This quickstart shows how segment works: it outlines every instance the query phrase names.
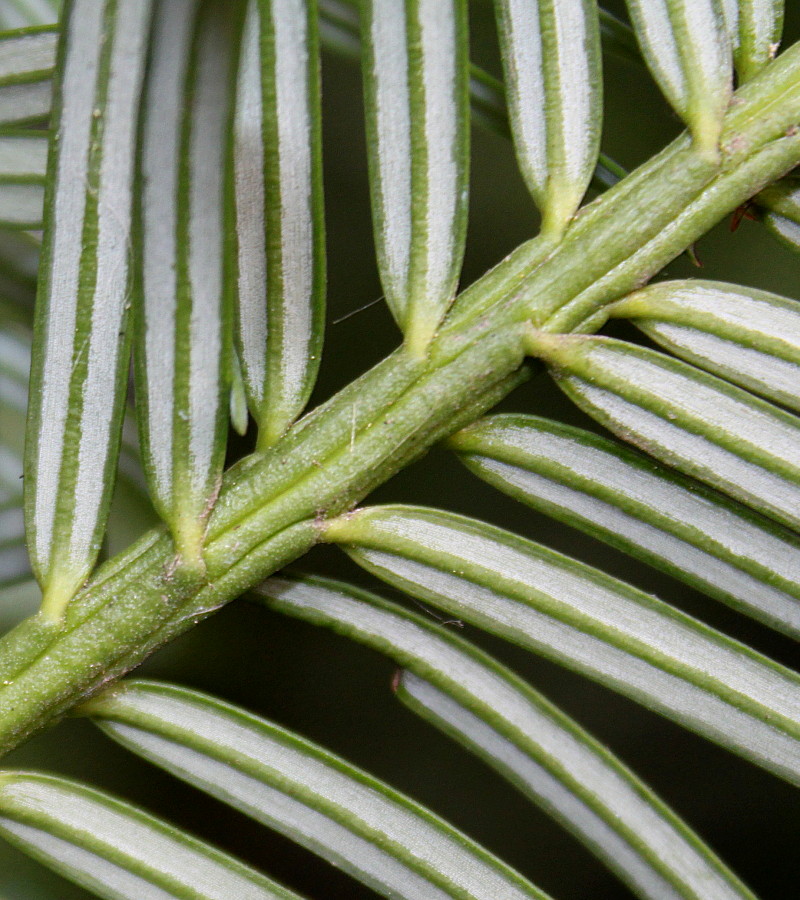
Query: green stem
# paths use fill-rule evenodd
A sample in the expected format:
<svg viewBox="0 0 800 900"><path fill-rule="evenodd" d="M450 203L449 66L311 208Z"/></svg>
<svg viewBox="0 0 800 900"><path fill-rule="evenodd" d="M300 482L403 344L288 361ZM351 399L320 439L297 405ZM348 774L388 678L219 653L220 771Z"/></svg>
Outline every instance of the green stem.
<svg viewBox="0 0 800 900"><path fill-rule="evenodd" d="M720 167L701 159L685 136L584 210L559 244L540 241L527 244L463 294L424 359L414 359L402 348L298 423L270 450L249 457L227 472L219 499L208 525L203 552L207 572L198 574L177 565L174 546L163 528L153 530L125 552L101 567L66 611L60 624L36 615L0 640L0 752L5 752L70 709L79 700L133 668L153 650L305 552L316 542L324 521L350 509L368 493L439 441L490 408L525 377L524 354L529 322L550 331L599 327L604 306L648 279L717 221L800 161L800 139L793 134L800 119L800 48L791 48L741 91L727 118Z"/></svg>

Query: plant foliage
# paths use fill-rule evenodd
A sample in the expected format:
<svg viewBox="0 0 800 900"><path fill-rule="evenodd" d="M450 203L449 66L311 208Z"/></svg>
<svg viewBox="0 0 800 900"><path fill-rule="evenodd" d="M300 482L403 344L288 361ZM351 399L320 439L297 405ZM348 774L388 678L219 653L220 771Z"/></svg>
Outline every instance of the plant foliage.
<svg viewBox="0 0 800 900"><path fill-rule="evenodd" d="M16 752L0 776L0 836L38 862L19 898L67 895L66 881L44 881L40 863L99 898L285 898L334 895L287 863L297 846L342 870L342 896L494 900L559 896L559 881L482 829L478 792L456 825L413 798L419 787L363 768L249 707L256 676L217 617L198 630L223 658L236 703L181 684L180 666L166 645L229 603L257 623L258 641L280 652L268 621L302 620L311 664L327 630L386 655L398 666L392 689L411 714L442 732L455 761L476 754L487 793L504 790L489 769L571 834L634 895L649 900L755 898L728 860L606 744L530 684L541 658L580 675L643 707L648 747L663 718L765 771L763 784L800 785L800 681L787 646L800 635L800 306L773 291L705 278L652 280L734 210L764 222L793 251L800 240L800 43L779 51L784 11L780 0L627 0L627 20L586 0L71 0L0 0L0 373L0 753ZM360 59L375 269L401 345L371 369L371 339L386 345L390 318L339 350L359 371L343 389L319 366L326 326L326 270L341 271L332 230L327 260L322 171L360 167L322 152L322 46L335 58ZM472 122L510 139L526 198L522 243L459 292L467 238L471 170L492 165L470 146ZM630 173L602 152L604 61L615 60L639 88L651 79L688 130ZM508 503L503 527L431 505L417 466L406 502L361 505L367 495L437 446L466 493L484 484L589 536L582 550ZM31 770L37 745L49 753L77 722L37 735L67 715L97 724L124 752L87 725L78 744L148 775L118 785L129 801L97 788L91 763L45 775ZM303 565L341 568L421 605L424 615L344 581L280 570L321 544ZM528 379L558 386L536 413L486 414ZM253 854L214 824L217 818L247 829L239 813L270 830L251 832L260 847L288 838L286 853ZM140 789L151 779L209 811L194 817ZM159 649L169 680L123 677ZM681 582L698 592L690 612L671 601ZM13 857L0 889L12 890L22 857ZM752 627L701 598L718 601L760 623ZM285 685L302 680L300 661L286 660ZM354 235L347 257L371 255ZM481 54L501 79L470 61ZM603 559L596 538L620 553Z"/></svg>

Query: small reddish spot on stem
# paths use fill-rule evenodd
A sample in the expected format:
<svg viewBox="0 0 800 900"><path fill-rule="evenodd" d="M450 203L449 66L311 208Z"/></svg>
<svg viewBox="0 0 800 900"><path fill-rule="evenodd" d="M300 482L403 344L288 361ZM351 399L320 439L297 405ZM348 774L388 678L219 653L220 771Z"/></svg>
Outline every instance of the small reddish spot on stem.
<svg viewBox="0 0 800 900"><path fill-rule="evenodd" d="M693 244L687 248L686 253L691 262L694 266L698 268L702 268L703 264L699 257L697 253L696 246Z"/></svg>
<svg viewBox="0 0 800 900"><path fill-rule="evenodd" d="M391 689L393 693L396 693L399 689L403 671L400 667L394 671L392 676L391 683Z"/></svg>
<svg viewBox="0 0 800 900"><path fill-rule="evenodd" d="M753 210L751 204L747 202L738 207L732 214L730 225L730 232L735 232L739 227L743 218L753 221L756 221L758 217Z"/></svg>

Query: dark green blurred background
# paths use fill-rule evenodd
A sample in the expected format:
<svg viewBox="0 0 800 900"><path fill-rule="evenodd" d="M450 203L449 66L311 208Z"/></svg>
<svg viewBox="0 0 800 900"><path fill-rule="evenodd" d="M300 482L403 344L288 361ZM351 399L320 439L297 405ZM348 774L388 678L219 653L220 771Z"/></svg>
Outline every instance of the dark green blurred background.
<svg viewBox="0 0 800 900"><path fill-rule="evenodd" d="M577 843L478 761L410 714L394 699L389 686L393 668L384 658L326 632L282 618L240 600L150 659L141 673L210 691L300 732L395 785L462 828L561 900L620 900L632 896ZM720 854L764 900L800 897L796 872L800 793L763 772L603 688L467 627L462 633L508 663L613 749L660 793ZM397 333L384 304L377 303L337 323L338 319L380 297L370 226L359 74L356 65L326 55L324 71L325 139L330 323L316 404L382 357L397 344ZM308 853L122 751L84 721L67 721L14 753L8 765L57 771L121 794L236 853L311 898L363 898L375 896ZM789 665L800 666L800 655L790 642L611 549L513 503L468 474L447 452L436 450L375 493L373 500L437 505L494 522L602 567L652 592ZM468 284L535 231L537 222L506 140L476 129L474 136L471 221L463 283ZM758 224L745 221L734 234L724 222L696 248L704 267L698 272L685 257L669 267L668 275L732 280L800 298L800 259L782 248ZM605 151L629 169L646 159L679 132L679 124L651 82L633 65L607 60ZM89 897L6 847L0 846L0 896L14 900ZM506 410L531 411L587 425L545 376L537 376L504 403ZM490 3L473 1L473 59L498 74ZM327 547L313 552L302 566L382 590L338 553ZM800 7L788 0L786 43L800 38Z"/></svg>

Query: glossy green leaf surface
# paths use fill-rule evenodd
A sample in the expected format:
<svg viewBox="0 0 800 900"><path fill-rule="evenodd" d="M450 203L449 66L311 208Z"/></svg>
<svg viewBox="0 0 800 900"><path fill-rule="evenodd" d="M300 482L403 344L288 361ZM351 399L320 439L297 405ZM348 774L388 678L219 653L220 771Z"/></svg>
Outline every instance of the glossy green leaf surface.
<svg viewBox="0 0 800 900"><path fill-rule="evenodd" d="M627 5L645 60L666 98L688 126L699 146L710 157L716 157L724 113L730 100L732 89L732 51L721 0L627 0Z"/></svg>
<svg viewBox="0 0 800 900"><path fill-rule="evenodd" d="M200 547L206 522L219 487L224 458L229 398L228 368L230 327L223 266L224 223L223 182L234 70L233 57L239 5L226 9L209 0L161 1L156 7L150 64L145 87L141 158L141 263L135 351L137 403L143 459L155 507L168 524L182 558L196 567L201 566Z"/></svg>
<svg viewBox="0 0 800 900"><path fill-rule="evenodd" d="M44 591L44 609L55 618L87 577L99 552L114 480L129 358L127 325L132 276L130 250L137 112L147 47L151 4L140 0L105 2L74 0L65 12L56 113L58 139L53 141L53 176L46 199L46 228L39 282L31 375L25 462L28 475L25 481L26 528L32 567Z"/></svg>
<svg viewBox="0 0 800 900"><path fill-rule="evenodd" d="M233 191L232 267L236 273L236 337L250 408L258 426L261 446L273 444L303 409L313 387L319 363L324 327L325 258L321 171L319 54L315 3L302 0L248 0L238 71L231 160Z"/></svg>
<svg viewBox="0 0 800 900"><path fill-rule="evenodd" d="M596 3L585 0L498 0L497 10L511 126L520 169L541 212L543 233L559 235L580 204L591 179L598 158L602 113L602 82L599 25Z"/></svg>
<svg viewBox="0 0 800 900"><path fill-rule="evenodd" d="M487 900L546 897L525 879L429 811L341 759L282 728L214 698L176 686L135 680L93 700L84 707L113 738L132 750L314 851L389 898L483 898Z"/></svg>
<svg viewBox="0 0 800 900"><path fill-rule="evenodd" d="M522 502L588 533L651 564L783 632L800 638L800 539L720 494L617 443L586 431L539 417L501 414L479 421L451 439L451 444L471 471Z"/></svg>
<svg viewBox="0 0 800 900"><path fill-rule="evenodd" d="M375 239L382 284L388 304L415 353L425 348L455 296L464 249L467 208L469 141L468 45L465 0L410 0L405 5L392 0L367 0L363 9L363 60L369 164Z"/></svg>
<svg viewBox="0 0 800 900"><path fill-rule="evenodd" d="M533 338L534 349L552 368L558 384L579 406L619 436L661 460L795 529L800 525L800 420L739 388L666 355L622 341L607 338L562 336Z"/></svg>
<svg viewBox="0 0 800 900"><path fill-rule="evenodd" d="M800 412L800 302L732 284L693 280L658 283L636 292L610 308L611 315L631 319L651 339L672 353L719 376L776 402Z"/></svg>
<svg viewBox="0 0 800 900"><path fill-rule="evenodd" d="M54 776L16 772L0 773L0 835L42 862L101 897L110 900L166 900L177 897L204 900L299 900L298 895L276 884L239 861L129 805L83 785Z"/></svg>
<svg viewBox="0 0 800 900"><path fill-rule="evenodd" d="M399 698L480 756L572 832L619 874L639 896L656 900L672 895L698 899L752 896L697 837L618 760L564 714L498 662L444 628L383 599L339 582L305 576L271 578L256 593L269 608L328 628L386 654L404 668L395 685Z"/></svg>
<svg viewBox="0 0 800 900"><path fill-rule="evenodd" d="M58 33L54 28L32 28L0 34L0 124L19 123L45 118L50 114L52 102L52 74L55 65Z"/></svg>
<svg viewBox="0 0 800 900"><path fill-rule="evenodd" d="M800 783L800 676L654 598L581 563L484 523L436 510L399 506L368 508L335 521L326 530L327 539L340 544L360 564L385 581L437 607L576 670L756 762L793 783Z"/></svg>

